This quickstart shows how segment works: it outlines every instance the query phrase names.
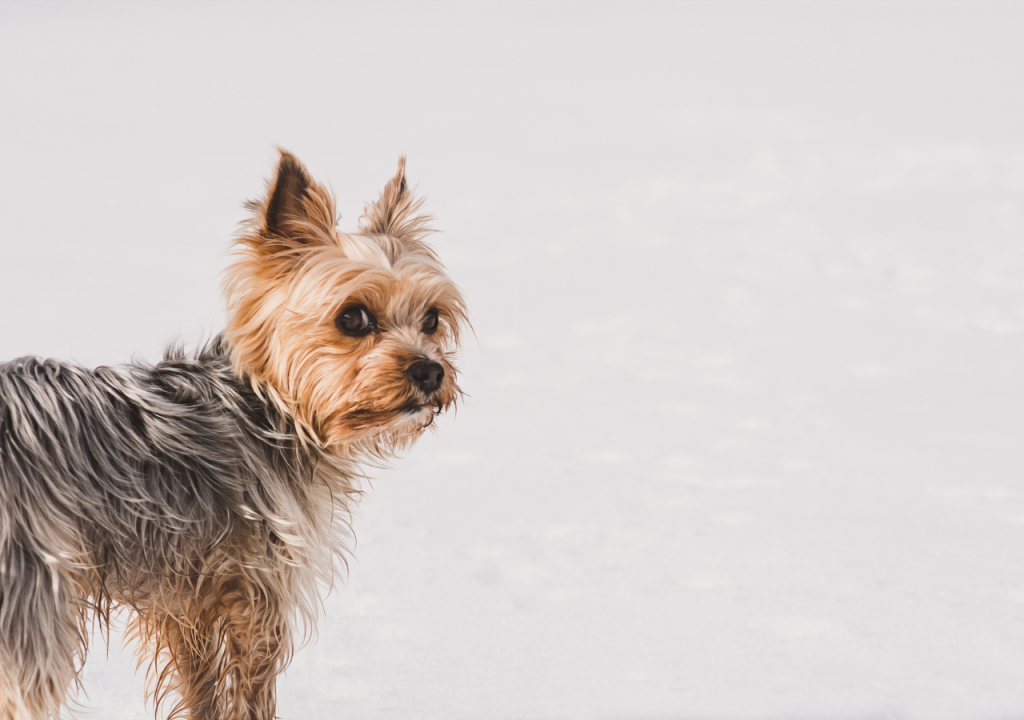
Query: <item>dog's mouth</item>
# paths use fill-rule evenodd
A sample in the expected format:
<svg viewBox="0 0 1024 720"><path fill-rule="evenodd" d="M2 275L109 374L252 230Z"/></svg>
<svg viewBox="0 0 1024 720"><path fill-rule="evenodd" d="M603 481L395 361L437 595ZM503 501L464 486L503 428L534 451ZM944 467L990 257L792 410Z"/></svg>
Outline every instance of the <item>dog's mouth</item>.
<svg viewBox="0 0 1024 720"><path fill-rule="evenodd" d="M410 402L391 410L371 410L365 409L346 413L344 423L351 428L369 429L374 428L382 428L397 420L401 421L422 414L428 413L435 416L440 415L445 407L439 403L430 403Z"/></svg>
<svg viewBox="0 0 1024 720"><path fill-rule="evenodd" d="M428 411L435 415L440 415L443 409L441 405L436 403L429 404L417 403L409 403L398 408L398 414L411 415L417 414L424 411Z"/></svg>
<svg viewBox="0 0 1024 720"><path fill-rule="evenodd" d="M441 396L425 399L416 397L404 398L404 403L390 407L361 408L347 412L334 420L330 432L331 442L337 443L368 442L400 445L411 441L421 432L433 426L438 417L455 404L455 399Z"/></svg>

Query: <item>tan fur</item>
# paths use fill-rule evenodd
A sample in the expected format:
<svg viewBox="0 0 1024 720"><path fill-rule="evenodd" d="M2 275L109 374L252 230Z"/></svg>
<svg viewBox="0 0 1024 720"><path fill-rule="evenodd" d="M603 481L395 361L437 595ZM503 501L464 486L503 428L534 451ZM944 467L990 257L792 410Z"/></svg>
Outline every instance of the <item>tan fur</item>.
<svg viewBox="0 0 1024 720"><path fill-rule="evenodd" d="M239 374L248 374L257 388L297 421L309 442L336 447L346 452L368 449L387 453L411 438L404 429L397 433L386 432L401 408L416 399L404 376L412 361L425 355L445 367L445 381L434 403L439 411L449 407L459 396L453 359L461 325L468 324L463 300L431 249L423 241L429 219L415 214L421 203L412 199L406 185L403 157L396 175L364 216L360 234L347 234L337 231L333 198L312 180L302 206L303 215L286 218L287 237L267 230L265 219L266 202L253 207L257 211L240 239L240 256L228 275L227 290L232 311L227 330ZM370 338L348 338L338 332L332 321L345 304L354 302L363 303L389 332ZM414 331L418 321L431 306L438 310L442 324L435 335L427 337Z"/></svg>

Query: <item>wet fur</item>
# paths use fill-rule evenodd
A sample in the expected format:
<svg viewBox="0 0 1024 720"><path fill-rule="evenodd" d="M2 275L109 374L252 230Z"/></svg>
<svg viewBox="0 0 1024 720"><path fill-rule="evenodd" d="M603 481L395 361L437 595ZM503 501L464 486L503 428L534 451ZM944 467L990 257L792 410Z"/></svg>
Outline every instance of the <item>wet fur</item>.
<svg viewBox="0 0 1024 720"><path fill-rule="evenodd" d="M460 396L452 360L465 314L462 298L423 239L427 226L408 190L403 164L376 204L369 206L358 235L336 231L333 201L292 155L283 152L274 178L238 240L239 254L228 275L229 322L225 333L192 355L173 348L159 364L87 369L54 360L24 358L0 365L0 720L34 720L58 715L85 659L91 622L109 623L113 611L129 610L129 634L149 672L151 696L173 717L269 720L275 716L275 680L290 660L296 636L313 627L321 586L330 583L350 544L349 511L359 492L359 460L390 454L410 443ZM355 301L367 306L379 320L380 332L365 338L346 337L333 323L338 312ZM407 380L410 364L423 357L442 364L446 377L437 392L427 396ZM442 324L433 336L418 330L422 313L437 308Z"/></svg>

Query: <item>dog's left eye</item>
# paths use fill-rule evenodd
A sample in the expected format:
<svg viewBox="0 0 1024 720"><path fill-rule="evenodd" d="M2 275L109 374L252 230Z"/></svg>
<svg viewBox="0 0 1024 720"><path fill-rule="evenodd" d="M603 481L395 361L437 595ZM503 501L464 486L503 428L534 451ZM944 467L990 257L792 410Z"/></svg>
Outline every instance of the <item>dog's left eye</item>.
<svg viewBox="0 0 1024 720"><path fill-rule="evenodd" d="M439 315L437 309L432 308L427 311L422 327L422 331L426 334L430 335L435 333L438 327Z"/></svg>
<svg viewBox="0 0 1024 720"><path fill-rule="evenodd" d="M376 329L376 323L374 318L365 307L361 305L357 305L348 308L341 313L336 319L336 325L345 335L357 337L365 336Z"/></svg>

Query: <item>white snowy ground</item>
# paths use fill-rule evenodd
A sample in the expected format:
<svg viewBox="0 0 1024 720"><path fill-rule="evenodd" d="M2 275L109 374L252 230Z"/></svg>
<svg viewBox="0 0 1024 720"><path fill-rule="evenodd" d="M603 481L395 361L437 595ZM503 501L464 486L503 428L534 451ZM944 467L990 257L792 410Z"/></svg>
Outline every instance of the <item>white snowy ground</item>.
<svg viewBox="0 0 1024 720"><path fill-rule="evenodd" d="M349 579L329 596L317 643L301 652L280 685L282 718L699 720L922 718L1000 719L1024 715L1024 10L1021 4L855 4L498 5L2 4L0 16L0 356L53 355L92 364L150 357L175 333L194 339L223 323L218 280L243 199L258 194L278 144L296 151L338 193L347 228L392 172L402 151L442 230L435 243L469 299L477 334L464 351L466 406L377 480L354 520L359 540ZM147 718L130 657L114 643L85 666L92 718Z"/></svg>

